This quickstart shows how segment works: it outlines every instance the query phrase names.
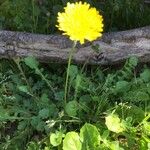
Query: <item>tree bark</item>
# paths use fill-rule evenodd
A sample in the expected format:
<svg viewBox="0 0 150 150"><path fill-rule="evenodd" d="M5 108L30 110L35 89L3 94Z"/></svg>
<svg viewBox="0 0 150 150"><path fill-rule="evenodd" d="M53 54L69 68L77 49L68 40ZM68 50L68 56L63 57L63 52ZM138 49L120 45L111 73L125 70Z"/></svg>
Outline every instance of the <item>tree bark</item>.
<svg viewBox="0 0 150 150"><path fill-rule="evenodd" d="M100 65L111 65L120 63L124 61L131 56L137 56L141 62L150 62L150 26L146 26L148 27L139 28L126 31L108 33L104 33L102 38L98 39L91 43L87 42L83 45L78 44L75 52L73 58L73 62L82 64L83 63L93 64ZM66 63L68 59L69 52L72 45L72 41L70 41L67 37L60 35L49 35L35 34L20 32L4 31L0 31L0 58L10 58L21 57L34 56L43 62L51 62ZM99 45L99 51L97 52L91 48L91 44L95 45Z"/></svg>

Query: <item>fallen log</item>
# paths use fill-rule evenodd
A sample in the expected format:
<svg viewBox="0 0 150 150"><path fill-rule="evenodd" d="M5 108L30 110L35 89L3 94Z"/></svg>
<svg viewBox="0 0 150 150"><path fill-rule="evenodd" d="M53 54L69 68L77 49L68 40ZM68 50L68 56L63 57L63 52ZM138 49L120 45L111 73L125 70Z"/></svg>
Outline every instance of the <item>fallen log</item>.
<svg viewBox="0 0 150 150"><path fill-rule="evenodd" d="M92 43L99 45L100 51L98 52L94 51L91 47L91 43L88 42L82 46L78 44L75 52L73 58L73 63L83 63L103 65L111 65L120 63L124 61L131 56L137 56L141 62L150 62L150 26L146 26L148 27L139 28L126 31L108 33L104 33L102 38L97 40ZM0 58L10 58L21 57L34 56L43 62L49 62L49 61L53 62L66 63L68 59L69 54L72 43L67 37L60 35L50 35L34 34L22 32L3 31L3 29L0 33Z"/></svg>

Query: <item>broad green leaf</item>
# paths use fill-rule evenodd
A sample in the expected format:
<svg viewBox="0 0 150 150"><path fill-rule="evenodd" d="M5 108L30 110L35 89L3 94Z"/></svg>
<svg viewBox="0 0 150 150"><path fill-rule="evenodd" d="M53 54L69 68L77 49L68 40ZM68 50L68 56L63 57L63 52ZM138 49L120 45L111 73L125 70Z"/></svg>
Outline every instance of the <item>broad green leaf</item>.
<svg viewBox="0 0 150 150"><path fill-rule="evenodd" d="M56 131L56 133L52 133L50 136L50 142L53 146L57 146L61 144L63 136L63 133L59 131Z"/></svg>
<svg viewBox="0 0 150 150"><path fill-rule="evenodd" d="M25 64L31 68L32 69L37 69L39 64L37 60L33 57L30 56L24 59Z"/></svg>
<svg viewBox="0 0 150 150"><path fill-rule="evenodd" d="M125 129L124 125L122 124L120 119L117 115L113 114L111 114L106 117L105 118L106 121L105 122L106 125L109 130L114 132L117 133L123 132Z"/></svg>
<svg viewBox="0 0 150 150"><path fill-rule="evenodd" d="M77 114L78 107L78 103L75 101L71 101L67 103L65 109L66 113L70 116L76 116Z"/></svg>
<svg viewBox="0 0 150 150"><path fill-rule="evenodd" d="M97 127L88 123L87 123L81 128L80 132L80 136L82 143L82 149L85 150L88 148L90 149L88 150L95 150L98 146L99 148L100 142L100 135L97 128L95 128Z"/></svg>
<svg viewBox="0 0 150 150"><path fill-rule="evenodd" d="M79 135L77 134L79 133L73 132L68 132L66 135L64 140L63 141L63 150L81 150L82 146Z"/></svg>
<svg viewBox="0 0 150 150"><path fill-rule="evenodd" d="M114 142L110 142L109 145L110 150L125 150L119 146L119 142L117 141L112 141Z"/></svg>

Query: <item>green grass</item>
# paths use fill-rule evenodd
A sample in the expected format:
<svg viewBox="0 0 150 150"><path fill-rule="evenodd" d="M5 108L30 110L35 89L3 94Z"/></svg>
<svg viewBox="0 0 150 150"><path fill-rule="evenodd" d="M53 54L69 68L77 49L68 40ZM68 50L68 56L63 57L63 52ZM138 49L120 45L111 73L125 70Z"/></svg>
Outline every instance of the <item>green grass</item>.
<svg viewBox="0 0 150 150"><path fill-rule="evenodd" d="M0 141L0 149L9 150L23 149L34 150L62 149L62 145L67 148L63 150L69 150L68 139L74 141L79 132L82 138L87 137L87 142L82 143L83 150L89 145L89 149L93 147L99 149L134 149L144 150L148 149L148 143L150 143L149 132L150 125L149 121L150 115L149 113L150 109L150 69L145 66L140 72L136 73L137 59L135 58L130 58L121 69L115 69L85 66L86 67L71 65L69 76L69 87L66 106L64 106L64 91L66 71L65 70L66 66L61 66L54 64L39 64L33 57L29 57L21 60L19 59L13 61L1 60L0 67L0 128L1 132ZM97 146L90 144L90 140L101 140ZM112 129L113 123L114 121L116 129ZM119 131L122 126L124 130L120 132ZM86 133L82 137L82 130ZM81 144L79 140L77 147ZM95 134L88 135L93 132ZM107 124L105 121L107 117ZM89 140L87 136L91 137ZM73 133L69 131L74 131Z"/></svg>

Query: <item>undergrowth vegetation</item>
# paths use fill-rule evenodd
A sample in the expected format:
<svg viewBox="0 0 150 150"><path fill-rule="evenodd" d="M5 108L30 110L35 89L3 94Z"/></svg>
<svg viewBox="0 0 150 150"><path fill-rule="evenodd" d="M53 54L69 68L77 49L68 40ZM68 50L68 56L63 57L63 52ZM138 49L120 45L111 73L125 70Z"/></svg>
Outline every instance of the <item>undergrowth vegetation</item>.
<svg viewBox="0 0 150 150"><path fill-rule="evenodd" d="M6 60L1 60L0 67L0 140L0 149L7 150L18 150L22 149L31 150L48 150L52 149L77 150L91 150L110 149L114 150L125 149L132 149L147 150L150 145L150 94L150 69L146 66L138 73L136 68L137 64L137 60L134 56L128 60L123 67L118 70L111 68L106 68L83 66L85 67L72 65L69 72L69 89L67 97L67 103L64 110L63 102L65 77L66 73L63 67L58 65L44 64L39 64L35 58L29 57L24 59L15 59L11 62Z"/></svg>
<svg viewBox="0 0 150 150"><path fill-rule="evenodd" d="M50 63L44 64L40 63L33 57L22 58L18 58L10 60L4 59L0 59L0 150L150 150L150 69L148 65L139 65L137 57L132 57L127 60L123 66L112 67L108 67L81 65L69 65L66 73L66 65ZM56 19L58 12L61 12L66 4L69 0L1 0L0 3L0 29L5 30L22 31L36 33L42 33L46 34L58 32L56 25ZM105 31L115 31L129 29L149 25L150 23L150 10L148 5L142 0L86 0L92 7L96 7L104 17ZM76 2L76 0L70 0L72 2Z"/></svg>
<svg viewBox="0 0 150 150"><path fill-rule="evenodd" d="M72 2L76 2L78 0L1 0L0 3L0 29L4 29L17 31L21 31L41 33L45 33L45 34L58 32L55 26L56 25L56 21L57 13L62 11L64 7L68 1ZM123 30L137 27L149 25L150 23L150 11L149 7L145 2L144 4L144 0L106 0L108 1L100 0L85 0L100 11L104 17L105 25L105 31L110 31Z"/></svg>

